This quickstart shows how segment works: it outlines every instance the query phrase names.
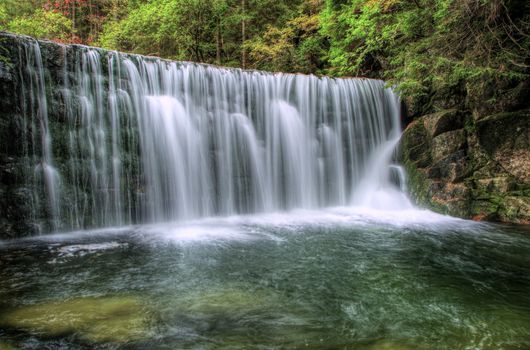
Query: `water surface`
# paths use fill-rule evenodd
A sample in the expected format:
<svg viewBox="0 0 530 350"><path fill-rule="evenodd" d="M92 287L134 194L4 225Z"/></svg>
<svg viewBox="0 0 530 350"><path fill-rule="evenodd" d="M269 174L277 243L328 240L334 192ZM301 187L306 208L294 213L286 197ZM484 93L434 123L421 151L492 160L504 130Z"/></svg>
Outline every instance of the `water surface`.
<svg viewBox="0 0 530 350"><path fill-rule="evenodd" d="M530 349L530 231L528 227L474 223L415 210L386 212L346 208L335 208L322 211L295 211L283 214L204 219L185 223L127 227L48 236L0 243L0 348L32 349L373 349Z"/></svg>

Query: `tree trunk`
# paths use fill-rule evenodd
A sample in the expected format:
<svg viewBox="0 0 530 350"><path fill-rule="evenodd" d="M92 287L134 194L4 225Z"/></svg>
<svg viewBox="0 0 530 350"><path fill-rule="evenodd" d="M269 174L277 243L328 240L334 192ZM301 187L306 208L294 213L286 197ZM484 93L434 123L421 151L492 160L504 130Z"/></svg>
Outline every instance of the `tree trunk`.
<svg viewBox="0 0 530 350"><path fill-rule="evenodd" d="M242 23L242 68L245 69L247 64L247 55L245 47L246 35L246 22L244 17L243 16ZM246 14L246 2L245 0L241 0L242 11L242 15L245 16Z"/></svg>
<svg viewBox="0 0 530 350"><path fill-rule="evenodd" d="M73 38L75 34L74 34L76 29L76 25L75 20L76 22L76 17L75 13L76 9L75 1L73 2L72 3L72 9L71 13L72 19L71 18L72 24L72 38Z"/></svg>
<svg viewBox="0 0 530 350"><path fill-rule="evenodd" d="M216 63L217 65L221 65L221 39L220 20L219 18L217 22L216 41Z"/></svg>

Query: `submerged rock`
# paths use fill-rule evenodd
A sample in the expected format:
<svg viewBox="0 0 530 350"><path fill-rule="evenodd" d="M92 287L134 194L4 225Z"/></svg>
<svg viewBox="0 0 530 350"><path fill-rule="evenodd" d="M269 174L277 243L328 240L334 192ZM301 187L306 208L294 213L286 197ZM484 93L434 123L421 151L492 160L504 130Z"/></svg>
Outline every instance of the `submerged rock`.
<svg viewBox="0 0 530 350"><path fill-rule="evenodd" d="M17 348L9 343L5 342L0 340L0 350L17 350Z"/></svg>
<svg viewBox="0 0 530 350"><path fill-rule="evenodd" d="M78 298L62 301L53 301L20 307L4 314L0 319L0 324L13 328L45 336L55 336L71 334L75 334L86 341L91 342L127 343L140 341L149 338L150 333L149 314L140 299L131 296L97 297Z"/></svg>
<svg viewBox="0 0 530 350"><path fill-rule="evenodd" d="M168 319L166 323L180 325L185 328L179 332L186 332L207 340L213 345L205 349L252 349L256 348L271 349L281 348L291 349L304 348L323 349L323 335L321 330L311 325L318 321L309 319L308 310L291 304L275 291L264 289L253 290L237 285L211 286L198 289L190 289L174 295L169 296L169 302L162 311ZM343 339L327 339L326 345L335 342L345 344ZM339 348L338 344L329 348Z"/></svg>
<svg viewBox="0 0 530 350"><path fill-rule="evenodd" d="M169 307L171 313L176 313L187 317L198 318L205 320L224 320L228 322L229 320L238 321L249 315L254 315L263 312L269 313L281 307L281 301L278 295L274 293L263 291L252 291L241 288L231 287L222 288L211 287L207 289L191 290L176 296L171 301Z"/></svg>
<svg viewBox="0 0 530 350"><path fill-rule="evenodd" d="M417 347L411 347L413 346L403 344L399 342L391 341L380 341L375 344L368 349L373 350L415 350L420 349Z"/></svg>

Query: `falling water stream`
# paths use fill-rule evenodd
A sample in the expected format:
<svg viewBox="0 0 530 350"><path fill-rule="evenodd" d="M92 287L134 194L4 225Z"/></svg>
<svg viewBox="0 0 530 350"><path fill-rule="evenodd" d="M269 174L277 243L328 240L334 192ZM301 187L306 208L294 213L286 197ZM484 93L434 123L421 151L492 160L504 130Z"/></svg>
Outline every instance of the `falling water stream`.
<svg viewBox="0 0 530 350"><path fill-rule="evenodd" d="M365 202L373 191L399 192L389 180L393 152L400 136L400 106L398 96L381 81L364 79L335 79L303 75L275 74L161 60L83 47L65 51L62 102L63 132L55 134L49 132L44 67L38 43L31 41L21 43L21 54L27 60L26 68L21 68L21 81L31 81L30 87L21 87L25 105L29 100L34 110L25 114L28 120L41 123L42 150L31 154L45 170L44 190L34 200L47 205L47 218L52 221L51 231L138 223L184 220L213 216L341 206ZM61 147L61 163L54 164L51 143L68 145ZM409 207L406 200L400 203Z"/></svg>
<svg viewBox="0 0 530 350"><path fill-rule="evenodd" d="M64 47L59 109L51 91L46 65L36 41L20 40L20 84L25 127L32 131L24 140L28 184L33 188L33 219L50 235L0 242L0 349L358 349L363 350L530 349L530 241L528 227L477 223L448 217L415 207L406 196L406 173L393 159L400 138L399 97L380 80L344 79L247 71L109 52L82 46Z"/></svg>

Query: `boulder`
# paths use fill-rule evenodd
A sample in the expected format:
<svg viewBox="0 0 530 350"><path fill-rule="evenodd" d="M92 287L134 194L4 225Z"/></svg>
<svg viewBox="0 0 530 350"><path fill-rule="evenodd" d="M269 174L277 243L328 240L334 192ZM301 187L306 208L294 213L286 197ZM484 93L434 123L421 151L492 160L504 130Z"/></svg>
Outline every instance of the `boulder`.
<svg viewBox="0 0 530 350"><path fill-rule="evenodd" d="M454 109L451 109L424 116L423 121L426 129L433 138L443 133L463 128L463 115L458 111Z"/></svg>
<svg viewBox="0 0 530 350"><path fill-rule="evenodd" d="M478 140L482 149L494 160L500 164L506 171L524 183L530 185L530 109L520 111L507 113L501 113L487 117L477 122L477 132Z"/></svg>
<svg viewBox="0 0 530 350"><path fill-rule="evenodd" d="M441 160L436 163L428 169L428 177L432 179L440 179L451 183L463 180L466 174L467 170L467 161L465 153L463 150L458 150L457 152L451 153L447 156Z"/></svg>
<svg viewBox="0 0 530 350"><path fill-rule="evenodd" d="M92 343L106 343L123 344L132 343L144 340L150 337L150 314L139 298L132 296L110 296L97 298L93 297L75 298L67 300L60 300L22 306L6 312L0 316L0 325L50 337L60 335L77 334L83 339Z"/></svg>
<svg viewBox="0 0 530 350"><path fill-rule="evenodd" d="M461 217L483 220L524 223L530 223L530 110L524 109L519 111L497 114L477 120L471 115L464 116L455 111L448 111L427 115L412 122L404 132L401 145L401 159L407 169L410 192L417 203L439 212Z"/></svg>
<svg viewBox="0 0 530 350"><path fill-rule="evenodd" d="M466 139L463 128L458 130L449 131L439 135L433 138L432 143L432 158L435 163L441 160L454 154L465 147Z"/></svg>

